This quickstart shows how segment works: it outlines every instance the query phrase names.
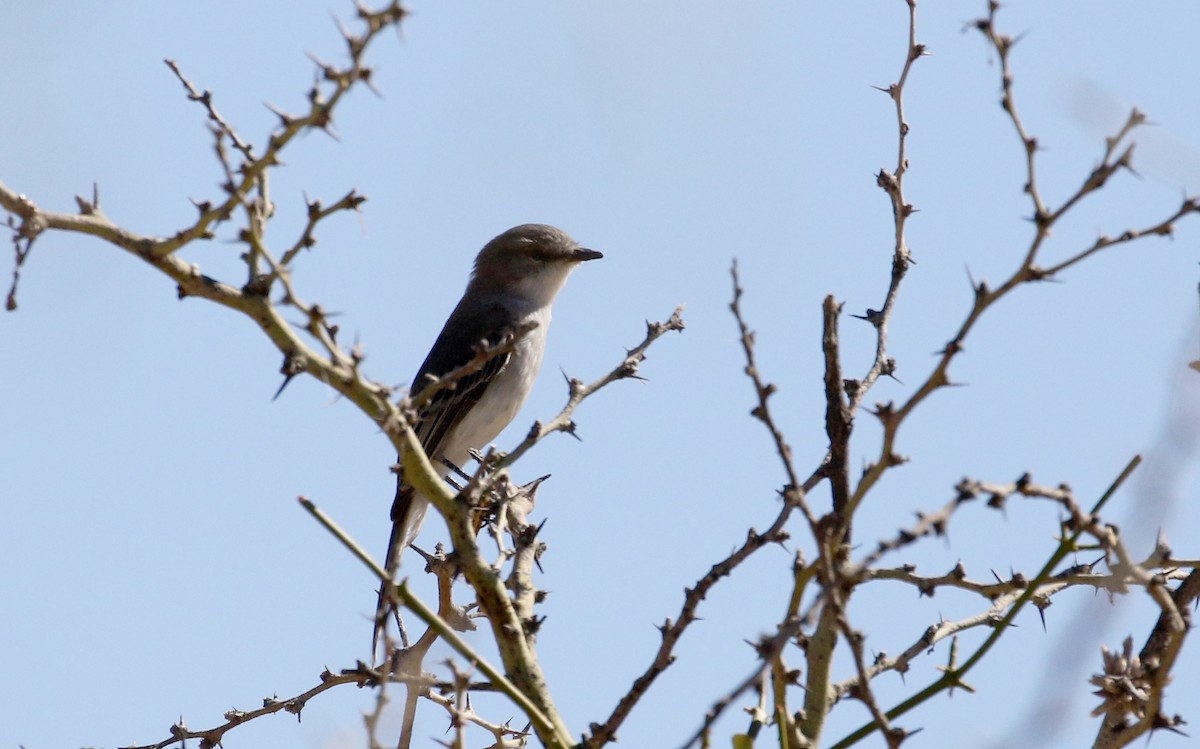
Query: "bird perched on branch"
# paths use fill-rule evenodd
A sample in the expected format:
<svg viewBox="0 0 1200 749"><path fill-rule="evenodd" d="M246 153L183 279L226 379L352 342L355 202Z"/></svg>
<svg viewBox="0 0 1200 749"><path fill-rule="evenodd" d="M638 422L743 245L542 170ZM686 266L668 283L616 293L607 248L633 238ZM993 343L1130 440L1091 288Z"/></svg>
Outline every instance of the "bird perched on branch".
<svg viewBox="0 0 1200 749"><path fill-rule="evenodd" d="M409 388L414 397L435 382L433 396L419 400L414 430L427 456L443 477L466 464L473 450L483 449L513 420L529 394L542 362L553 301L573 269L580 263L602 257L601 252L581 247L569 235L551 225L527 224L509 229L488 242L479 253L466 291L444 326ZM423 523L429 502L408 484L401 469L391 515L393 526L384 565L390 579L394 577L403 549L413 542ZM393 606L381 587L376 615L373 652Z"/></svg>

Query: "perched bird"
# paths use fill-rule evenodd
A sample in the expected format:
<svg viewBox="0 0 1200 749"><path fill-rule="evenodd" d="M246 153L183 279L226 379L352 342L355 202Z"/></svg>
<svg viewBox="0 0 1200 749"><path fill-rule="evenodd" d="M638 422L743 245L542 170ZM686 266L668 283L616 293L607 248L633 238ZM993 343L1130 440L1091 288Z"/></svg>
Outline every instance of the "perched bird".
<svg viewBox="0 0 1200 749"><path fill-rule="evenodd" d="M444 326L411 385L410 392L415 395L432 382L471 361L481 343L496 347L511 336L519 336L510 352L492 357L479 369L438 392L420 409L414 430L426 454L444 478L452 469L444 463L465 467L471 451L484 448L512 421L530 392L542 362L554 300L572 269L582 262L603 257L600 252L580 247L568 234L552 226L527 223L508 230L489 241L479 253L466 291ZM394 577L403 549L413 542L424 521L429 502L407 483L401 470L391 514L393 525L385 562L389 577ZM388 601L381 587L376 619L374 650L389 613Z"/></svg>

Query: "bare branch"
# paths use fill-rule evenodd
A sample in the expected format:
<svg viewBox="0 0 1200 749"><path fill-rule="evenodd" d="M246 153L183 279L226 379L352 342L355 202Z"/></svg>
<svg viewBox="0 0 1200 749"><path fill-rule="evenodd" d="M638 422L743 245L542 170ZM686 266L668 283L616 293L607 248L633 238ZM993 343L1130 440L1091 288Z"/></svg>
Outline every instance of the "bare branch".
<svg viewBox="0 0 1200 749"><path fill-rule="evenodd" d="M838 335L838 319L842 305L838 304L833 295L825 296L823 307L823 332L822 346L825 362L824 384L826 406L825 427L830 444L825 469L826 476L830 479L835 520L842 526L841 537L843 541L849 541L852 518L847 512L850 495L849 462L852 421L851 412L843 398L843 383L840 347Z"/></svg>
<svg viewBox="0 0 1200 749"><path fill-rule="evenodd" d="M280 265L285 268L289 266L297 255L303 250L311 248L316 245L315 229L321 221L336 213L349 210L358 211L367 198L352 189L339 200L327 207L322 205L317 199L307 203L307 222L300 236L291 248L286 251L280 259Z"/></svg>
<svg viewBox="0 0 1200 749"><path fill-rule="evenodd" d="M200 92L183 73L176 61L165 58L164 62L178 79L187 93L189 100L200 103L205 109L208 117L212 122L215 129L224 137L228 137L236 149L242 153L246 160L251 162L256 160L252 146L241 139L236 131L217 111L213 102L213 96L211 91L207 90Z"/></svg>
<svg viewBox="0 0 1200 749"><path fill-rule="evenodd" d="M975 22L974 27L985 35L1001 59L1002 104L1021 140L1026 156L1028 180L1024 189L1033 200L1035 232L1021 264L1006 281L993 291L986 282L976 283L974 303L955 334L939 353L939 359L932 372L903 405L897 408L890 404L882 404L875 410L884 428L883 444L877 461L869 465L853 494L851 506L856 507L887 470L896 463L895 442L900 426L916 407L935 391L952 384L948 372L951 362L963 351L966 339L984 312L1019 286L1043 280L1110 246L1127 243L1146 236L1169 236L1176 221L1186 215L1200 211L1200 200L1189 198L1165 220L1141 230L1127 230L1115 239L1100 237L1093 245L1049 269L1039 267L1035 261L1054 224L1078 201L1105 184L1109 176L1129 164L1132 151L1118 149L1118 144L1145 116L1136 112L1114 138L1110 138L1101 165L1092 171L1075 193L1055 212L1047 209L1038 189L1035 169L1037 141L1029 135L1017 112L1013 92L1013 74L1009 65L1009 54L1016 40L997 32L994 17L1000 5L992 0L989 4L989 16Z"/></svg>
<svg viewBox="0 0 1200 749"><path fill-rule="evenodd" d="M730 307L739 328L740 339L746 361L745 372L754 386L757 404L751 412L752 416L764 424L770 433L788 482L784 490L790 503L799 508L812 529L816 528L817 519L807 504L806 494L817 482L820 471L814 472L814 477L807 482L801 482L795 467L791 448L770 412L768 401L777 389L775 385L764 381L758 368L754 352L755 334L749 327L741 310L741 300L743 293L736 261L730 266L733 285L733 297Z"/></svg>
<svg viewBox="0 0 1200 749"><path fill-rule="evenodd" d="M538 422L534 424L524 440L509 452L497 458L493 468L500 469L511 465L535 445L547 436L556 432L574 433L575 425L571 418L575 410L584 400L611 383L624 379L639 379L638 367L645 358L647 349L666 332L685 330L682 316L683 306L677 307L666 322L647 322L647 332L643 341L628 351L624 360L607 374L588 385L574 378L568 378L568 402L558 414L546 424Z"/></svg>
<svg viewBox="0 0 1200 749"><path fill-rule="evenodd" d="M171 728L171 737L155 744L130 746L123 749L160 749L185 742L189 739L199 739L202 747L215 747L220 745L225 733L238 726L260 717L283 711L298 716L310 699L337 686L352 683L361 687L378 684L383 678L382 674L359 662L356 667L334 674L327 669L320 674L319 684L289 699L264 698L262 708L246 711L234 709L225 713L226 722L211 729L194 731L187 728L181 720Z"/></svg>
<svg viewBox="0 0 1200 749"><path fill-rule="evenodd" d="M997 598L982 620L977 616L965 621L967 626L976 626L986 622L994 628L989 635L962 664L943 669L943 676L886 712L887 717L894 719L941 692L963 686L962 679L991 649L1027 604L1034 602L1046 582L1054 575L1054 571L1067 555L1076 550L1079 537L1086 532L1092 534L1102 528L1107 529L1096 517L1099 512L1141 462L1141 456L1134 456L1095 504L1090 512L1083 512L1068 487L1061 486L1056 489L1040 487L1030 481L1018 482L1034 496L1046 495L1063 505L1070 516L1065 527L1072 532L1068 535L1064 534L1055 550L1029 585L1019 592L1008 593ZM876 730L878 724L872 720L834 745L836 749L849 746ZM880 659L867 671L870 676L898 665ZM1106 541L1111 545L1115 543L1111 534ZM907 662L903 661L903 668L907 668Z"/></svg>
<svg viewBox="0 0 1200 749"><path fill-rule="evenodd" d="M916 210L905 196L904 181L908 171L907 142L911 127L905 115L904 98L905 88L914 63L928 52L925 45L917 42L916 21L916 0L905 0L908 7L908 31L905 61L897 82L882 90L894 101L897 130L897 160L893 173L881 168L876 180L878 186L889 196L893 214L894 240L889 284L881 310L868 310L865 318L874 326L876 333L875 355L871 366L862 379L847 388L849 414L852 418L865 396L880 376L893 375L897 365L887 354L888 329L901 284L913 262L906 238L907 220Z"/></svg>

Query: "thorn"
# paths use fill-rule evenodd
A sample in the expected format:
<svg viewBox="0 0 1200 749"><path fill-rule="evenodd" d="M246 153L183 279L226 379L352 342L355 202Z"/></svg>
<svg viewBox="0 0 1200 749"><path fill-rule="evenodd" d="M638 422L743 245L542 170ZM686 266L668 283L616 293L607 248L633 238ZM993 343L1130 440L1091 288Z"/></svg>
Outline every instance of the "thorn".
<svg viewBox="0 0 1200 749"><path fill-rule="evenodd" d="M865 315L860 315L852 314L849 316L859 319L864 320L876 327L878 327L882 321L882 312L874 309L868 308Z"/></svg>
<svg viewBox="0 0 1200 749"><path fill-rule="evenodd" d="M289 383L291 382L295 375L289 374L285 376L283 381L272 398L272 402L273 401L277 400L284 390Z"/></svg>
<svg viewBox="0 0 1200 749"><path fill-rule="evenodd" d="M297 356L290 351L285 357L280 372L284 375L285 379L273 397L272 401L277 400L284 389L292 380L297 375L305 370L305 363L302 357Z"/></svg>
<svg viewBox="0 0 1200 749"><path fill-rule="evenodd" d="M562 430L577 440L577 441L582 442L582 440L576 432L576 424L572 419Z"/></svg>
<svg viewBox="0 0 1200 749"><path fill-rule="evenodd" d="M280 121L281 126L286 129L293 123L295 119L292 115L277 107L269 102L263 102L264 106L275 115Z"/></svg>

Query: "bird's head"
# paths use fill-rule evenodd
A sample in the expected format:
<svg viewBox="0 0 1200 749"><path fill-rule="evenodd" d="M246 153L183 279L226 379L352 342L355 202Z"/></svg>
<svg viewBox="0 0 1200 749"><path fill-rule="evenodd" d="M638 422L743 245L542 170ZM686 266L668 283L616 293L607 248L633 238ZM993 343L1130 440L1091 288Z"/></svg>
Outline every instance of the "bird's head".
<svg viewBox="0 0 1200 749"><path fill-rule="evenodd" d="M507 230L488 242L477 257L471 283L486 291L516 294L538 306L550 303L563 285L571 270L582 262L603 257L602 253L582 247L566 233L555 227L542 224L524 224Z"/></svg>

